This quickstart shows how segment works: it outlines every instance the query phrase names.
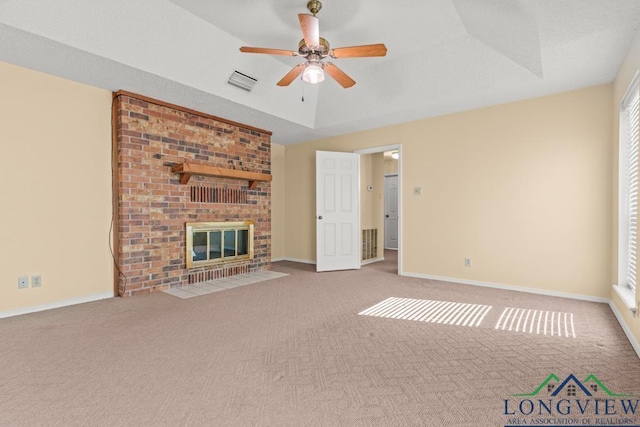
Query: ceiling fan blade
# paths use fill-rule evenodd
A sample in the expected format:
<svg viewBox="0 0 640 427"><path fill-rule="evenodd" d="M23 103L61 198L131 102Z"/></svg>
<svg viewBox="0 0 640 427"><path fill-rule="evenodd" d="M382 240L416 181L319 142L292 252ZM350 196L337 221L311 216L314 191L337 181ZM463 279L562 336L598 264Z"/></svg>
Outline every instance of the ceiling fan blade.
<svg viewBox="0 0 640 427"><path fill-rule="evenodd" d="M250 53L269 54L274 55L293 56L297 56L298 53L290 50L276 49L244 46L240 47L240 51L246 53Z"/></svg>
<svg viewBox="0 0 640 427"><path fill-rule="evenodd" d="M304 39L307 46L320 46L319 26L319 22L318 18L312 15L306 14L300 14L298 15Z"/></svg>
<svg viewBox="0 0 640 427"><path fill-rule="evenodd" d="M329 53L330 56L334 58L344 58L367 57L381 57L386 55L387 49L385 45L381 43L377 44L365 45L346 47L332 49Z"/></svg>
<svg viewBox="0 0 640 427"><path fill-rule="evenodd" d="M340 69L332 63L328 62L324 64L324 71L327 73L335 80L344 88L350 88L357 83L350 77Z"/></svg>
<svg viewBox="0 0 640 427"><path fill-rule="evenodd" d="M279 86L287 86L290 84L301 74L305 67L304 63L297 65L284 76L277 84Z"/></svg>

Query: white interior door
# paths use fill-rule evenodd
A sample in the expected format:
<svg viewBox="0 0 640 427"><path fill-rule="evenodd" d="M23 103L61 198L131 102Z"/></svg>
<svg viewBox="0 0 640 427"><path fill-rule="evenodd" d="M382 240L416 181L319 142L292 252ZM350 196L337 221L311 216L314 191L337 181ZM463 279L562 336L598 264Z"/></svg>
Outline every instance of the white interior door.
<svg viewBox="0 0 640 427"><path fill-rule="evenodd" d="M385 179L384 198L385 212L384 230L385 236L385 248L390 249L398 249L398 177L397 176L386 176Z"/></svg>
<svg viewBox="0 0 640 427"><path fill-rule="evenodd" d="M316 158L316 259L316 271L326 271L352 269L360 269L360 256L359 237L360 233L359 194L359 155L354 153L316 151Z"/></svg>

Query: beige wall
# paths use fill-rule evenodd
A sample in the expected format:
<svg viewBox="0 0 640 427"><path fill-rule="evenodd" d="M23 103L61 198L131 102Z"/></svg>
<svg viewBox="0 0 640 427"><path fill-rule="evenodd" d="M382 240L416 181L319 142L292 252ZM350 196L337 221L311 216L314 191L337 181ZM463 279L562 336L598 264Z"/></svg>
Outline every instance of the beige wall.
<svg viewBox="0 0 640 427"><path fill-rule="evenodd" d="M611 114L640 63L640 42L636 39L615 83L596 87L285 147L273 143L272 257L315 260L315 186L314 169L315 149L343 151L400 143L403 147L403 272L506 284L590 296L611 297L610 282L615 276L611 263L612 197L617 164L611 153L611 128L617 133L617 116ZM18 159L4 162L5 178L0 185L0 203L13 208L0 210L0 227L2 234L0 277L0 312L113 292L113 277L108 244L111 213L110 146L110 92L0 63L0 114L10 118L0 128L5 159ZM17 290L17 276L41 274L43 288ZM463 257L472 258L472 268L464 268ZM422 187L422 196L413 196L413 187ZM76 239L69 230L83 230Z"/></svg>
<svg viewBox="0 0 640 427"><path fill-rule="evenodd" d="M383 216L384 208L383 200L384 186L384 160L383 153L360 155L360 171L361 229L378 229L377 249L378 247L377 257L383 257L384 229L384 220ZM368 186L372 186L373 190L368 192Z"/></svg>
<svg viewBox="0 0 640 427"><path fill-rule="evenodd" d="M285 146L271 143L271 171L272 175L271 190L271 256L272 260L282 259L285 255L285 241L284 237L285 221L285 213L284 204L285 198L284 194L285 172L284 168L285 152Z"/></svg>
<svg viewBox="0 0 640 427"><path fill-rule="evenodd" d="M113 294L112 260L109 251L109 230L112 208L110 157L111 153L110 120L111 92L105 91L0 62L0 117L4 118L0 126L3 161L3 177L0 181L0 303L0 314L58 302ZM23 275L42 275L42 288L17 289L17 278Z"/></svg>
<svg viewBox="0 0 640 427"><path fill-rule="evenodd" d="M360 228L363 229L376 228L373 224L374 219L373 216L373 210L374 192L367 189L369 185L373 186L372 160L373 156L370 154L360 156L360 223Z"/></svg>
<svg viewBox="0 0 640 427"><path fill-rule="evenodd" d="M613 149L612 162L613 166L612 177L612 192L613 196L612 209L612 267L611 284L618 283L617 271L618 259L618 241L617 237L618 229L618 172L619 113L620 104L633 78L640 68L640 32L633 41L621 66L613 85L613 100L612 104L613 112ZM632 317L631 313L615 292L612 290L611 298L614 303L623 317L624 321L635 336L636 340L640 341L640 319ZM638 294L635 299L638 300Z"/></svg>
<svg viewBox="0 0 640 427"><path fill-rule="evenodd" d="M403 229L401 253L404 273L447 277L599 297L610 298L611 172L612 85L602 85L571 92L330 138L287 147L285 169L288 178L285 184L287 227L285 234L286 257L315 260L314 203L314 158L316 150L352 151L356 149L402 143L403 169ZM464 268L464 257L472 258L472 268ZM413 196L413 187L422 187L422 196Z"/></svg>

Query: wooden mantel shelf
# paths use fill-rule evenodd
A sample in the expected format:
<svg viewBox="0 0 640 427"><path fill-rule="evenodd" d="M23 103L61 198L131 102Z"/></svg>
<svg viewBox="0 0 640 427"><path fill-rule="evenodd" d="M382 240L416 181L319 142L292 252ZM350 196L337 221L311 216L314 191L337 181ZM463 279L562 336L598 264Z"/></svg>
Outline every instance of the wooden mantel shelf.
<svg viewBox="0 0 640 427"><path fill-rule="evenodd" d="M254 189L259 181L268 182L272 180L272 176L268 174L259 173L239 170L222 168L205 165L188 163L182 163L172 166L172 172L181 174L180 180L181 184L187 184L192 175L219 177L237 179L244 179L248 180L250 189Z"/></svg>

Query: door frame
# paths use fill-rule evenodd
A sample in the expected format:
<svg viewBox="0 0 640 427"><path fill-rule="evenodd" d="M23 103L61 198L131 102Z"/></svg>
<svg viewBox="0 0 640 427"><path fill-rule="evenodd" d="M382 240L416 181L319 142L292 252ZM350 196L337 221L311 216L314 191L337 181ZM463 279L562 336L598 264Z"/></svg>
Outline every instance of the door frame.
<svg viewBox="0 0 640 427"><path fill-rule="evenodd" d="M403 206L402 199L403 201L402 180L402 144L392 144L390 145L386 145L355 150L352 152L362 155L369 154L382 153L386 151L398 151L398 170L397 174L398 178L398 186L399 190L398 193L398 275L403 275L403 260L402 256L403 252L403 235L402 218Z"/></svg>
<svg viewBox="0 0 640 427"><path fill-rule="evenodd" d="M385 204L385 209L386 207L387 198L386 191L386 183L387 183L386 179L390 177L394 177L398 178L397 180L398 190L397 194L398 204L399 207L399 193L400 193L398 173L385 173L384 176L384 186L385 186L383 190L383 201ZM386 250L386 242L387 244L386 237L387 227L385 224L384 237L384 246ZM396 219L397 223L399 220L399 210L398 212L398 219ZM389 249L392 250L399 250L399 248L394 248L396 249ZM398 238L399 236L399 227L398 229ZM385 211L386 213L386 208Z"/></svg>

